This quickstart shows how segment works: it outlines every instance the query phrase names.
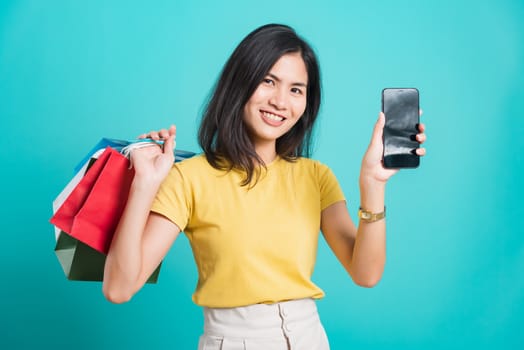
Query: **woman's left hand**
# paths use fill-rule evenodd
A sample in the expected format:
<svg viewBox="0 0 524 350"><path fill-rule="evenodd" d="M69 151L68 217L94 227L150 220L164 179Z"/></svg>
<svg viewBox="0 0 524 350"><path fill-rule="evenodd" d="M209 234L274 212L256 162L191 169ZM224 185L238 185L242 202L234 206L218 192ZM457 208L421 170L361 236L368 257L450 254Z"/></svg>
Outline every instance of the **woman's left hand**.
<svg viewBox="0 0 524 350"><path fill-rule="evenodd" d="M385 123L385 116L381 111L378 120L375 125L370 143L362 161L360 179L366 181L375 181L384 183L399 170L397 169L390 169L384 168L382 161L383 151L383 130ZM421 145L426 141L425 126L422 122L419 125L419 132L416 136L416 139ZM416 154L423 157L426 153L425 148L420 147L416 150Z"/></svg>

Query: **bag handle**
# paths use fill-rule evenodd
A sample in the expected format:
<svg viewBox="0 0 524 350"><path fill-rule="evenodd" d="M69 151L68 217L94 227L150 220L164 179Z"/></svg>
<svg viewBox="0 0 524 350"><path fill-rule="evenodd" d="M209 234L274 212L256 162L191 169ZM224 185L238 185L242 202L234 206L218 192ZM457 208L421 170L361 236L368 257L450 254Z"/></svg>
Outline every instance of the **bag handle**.
<svg viewBox="0 0 524 350"><path fill-rule="evenodd" d="M120 153L129 160L129 169L132 169L131 151L135 149L139 149L141 148L154 146L158 146L162 148L164 144L164 142L160 140L146 139L141 139L134 141L121 149ZM176 143L174 140L174 148L176 147Z"/></svg>

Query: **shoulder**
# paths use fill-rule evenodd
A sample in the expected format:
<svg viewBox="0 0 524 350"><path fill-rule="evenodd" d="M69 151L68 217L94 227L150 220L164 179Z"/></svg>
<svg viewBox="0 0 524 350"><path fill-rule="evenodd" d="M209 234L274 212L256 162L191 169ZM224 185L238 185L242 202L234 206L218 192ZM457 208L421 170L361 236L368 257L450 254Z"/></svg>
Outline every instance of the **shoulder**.
<svg viewBox="0 0 524 350"><path fill-rule="evenodd" d="M188 183L205 185L210 184L218 178L228 178L233 176L234 171L223 170L215 168L209 163L204 153L202 153L174 164L170 172L170 176L173 178L181 178L184 182Z"/></svg>
<svg viewBox="0 0 524 350"><path fill-rule="evenodd" d="M330 168L325 164L318 160L313 159L309 158L301 157L294 160L296 161L289 162L293 166L302 171L306 171L318 174L321 174L327 172L331 172Z"/></svg>
<svg viewBox="0 0 524 350"><path fill-rule="evenodd" d="M199 154L189 158L185 159L179 162L174 163L168 175L168 179L172 181L177 179L192 178L197 174L201 174L207 172L211 167L203 154Z"/></svg>
<svg viewBox="0 0 524 350"><path fill-rule="evenodd" d="M209 164L204 154L199 154L192 157L179 162L175 163L171 171L176 171L180 172L184 174L192 174L204 172L208 172L214 168Z"/></svg>
<svg viewBox="0 0 524 350"><path fill-rule="evenodd" d="M304 164L304 166L315 167L327 167L327 165L326 165L320 161L315 159L303 157L301 157L297 159L298 164L299 163Z"/></svg>

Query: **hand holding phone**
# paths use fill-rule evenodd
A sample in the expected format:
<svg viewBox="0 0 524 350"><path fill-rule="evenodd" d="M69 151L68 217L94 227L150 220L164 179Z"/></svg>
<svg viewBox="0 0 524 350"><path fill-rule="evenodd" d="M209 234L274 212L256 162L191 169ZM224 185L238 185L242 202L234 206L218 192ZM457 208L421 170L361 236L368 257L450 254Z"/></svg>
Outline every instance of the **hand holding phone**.
<svg viewBox="0 0 524 350"><path fill-rule="evenodd" d="M415 88L387 88L382 90L382 110L385 115L385 125L383 131L383 142L384 146L383 155L383 164L385 168L415 168L419 166L420 158L416 153L419 143L416 139L416 136L419 132L418 128L419 122L419 91Z"/></svg>

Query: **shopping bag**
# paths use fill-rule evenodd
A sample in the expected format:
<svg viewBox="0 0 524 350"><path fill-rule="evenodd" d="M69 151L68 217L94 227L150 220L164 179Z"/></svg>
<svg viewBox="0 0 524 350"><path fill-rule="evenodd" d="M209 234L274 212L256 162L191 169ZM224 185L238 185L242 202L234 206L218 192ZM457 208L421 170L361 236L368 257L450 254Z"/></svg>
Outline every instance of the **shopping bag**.
<svg viewBox="0 0 524 350"><path fill-rule="evenodd" d="M129 160L111 147L107 147L86 173L55 213L50 221L54 225L71 236L102 253L107 254L115 230L126 203L129 190L135 171L129 167Z"/></svg>
<svg viewBox="0 0 524 350"><path fill-rule="evenodd" d="M105 260L114 232L126 203L130 185L134 172L129 166L128 156L131 149L150 146L151 142L158 143L162 142L147 140L141 140L129 141L103 138L84 158L75 169L75 175L53 202L53 216L50 221L55 225L55 235L56 241L55 252L67 277L71 280L102 281ZM175 162L194 156L194 152L175 150ZM156 283L160 268L160 264L147 282Z"/></svg>
<svg viewBox="0 0 524 350"><path fill-rule="evenodd" d="M99 150L101 151L93 154L91 158L78 170L73 178L69 182L66 186L55 199L52 204L53 210L53 214L61 207L64 202L78 184L82 179L87 171L94 163L99 157L103 150ZM61 231L60 227L54 226L55 230L55 239L57 242Z"/></svg>
<svg viewBox="0 0 524 350"><path fill-rule="evenodd" d="M59 261L66 276L69 280L84 281L103 281L103 275L106 256L100 252L90 247L64 232L60 230L55 248L55 253ZM161 265L160 264L145 283L156 283L158 278Z"/></svg>

